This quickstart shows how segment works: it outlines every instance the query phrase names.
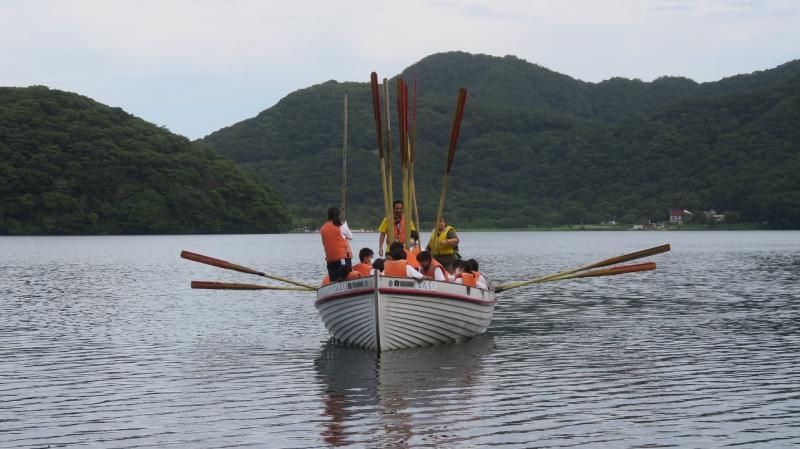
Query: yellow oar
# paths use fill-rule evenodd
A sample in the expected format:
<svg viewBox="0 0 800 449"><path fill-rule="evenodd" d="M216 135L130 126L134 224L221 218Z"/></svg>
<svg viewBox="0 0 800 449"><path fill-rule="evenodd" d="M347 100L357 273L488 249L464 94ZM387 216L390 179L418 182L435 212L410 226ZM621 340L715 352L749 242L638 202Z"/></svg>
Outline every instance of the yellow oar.
<svg viewBox="0 0 800 449"><path fill-rule="evenodd" d="M222 260L183 250L180 255L182 258L222 268L260 276L302 287L307 290L312 290L316 292L317 288L300 282L269 274Z"/></svg>
<svg viewBox="0 0 800 449"><path fill-rule="evenodd" d="M551 279L560 278L582 271L603 267L634 260L669 251L671 249L669 244L663 245L643 250L606 259L598 262L561 272L541 277L526 281L513 282L497 286L494 291L498 292L537 283L541 283Z"/></svg>
<svg viewBox="0 0 800 449"><path fill-rule="evenodd" d="M211 281L191 281L191 289L219 289L242 290L271 290L294 291L311 291L301 287L291 287L273 286L252 284L236 283L215 282Z"/></svg>

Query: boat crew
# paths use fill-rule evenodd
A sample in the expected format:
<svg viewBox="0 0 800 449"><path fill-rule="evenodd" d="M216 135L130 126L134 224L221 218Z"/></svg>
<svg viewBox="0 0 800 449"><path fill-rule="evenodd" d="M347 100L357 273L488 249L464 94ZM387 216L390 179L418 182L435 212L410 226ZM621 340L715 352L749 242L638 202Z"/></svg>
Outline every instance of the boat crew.
<svg viewBox="0 0 800 449"><path fill-rule="evenodd" d="M405 226L404 205L402 200L395 200L393 204L393 214L394 236L395 241L405 244L405 234L403 230ZM392 242L388 242L387 239L388 225L385 216L379 227L380 236L379 239L379 256L384 256L384 248L387 248ZM408 222L409 228L413 231L417 230L414 224L409 218Z"/></svg>
<svg viewBox="0 0 800 449"><path fill-rule="evenodd" d="M325 252L325 257L327 264L328 276L329 282L338 282L344 279L351 270L352 266L352 253L347 239L343 236L340 228L342 224L339 209L335 207L330 207L327 212L328 221L320 228L320 232Z"/></svg>
<svg viewBox="0 0 800 449"><path fill-rule="evenodd" d="M437 228L437 232L433 234L426 249L431 252L431 255L449 271L453 272L456 262L461 259L458 250L459 238L454 228L448 224L446 218L441 216Z"/></svg>

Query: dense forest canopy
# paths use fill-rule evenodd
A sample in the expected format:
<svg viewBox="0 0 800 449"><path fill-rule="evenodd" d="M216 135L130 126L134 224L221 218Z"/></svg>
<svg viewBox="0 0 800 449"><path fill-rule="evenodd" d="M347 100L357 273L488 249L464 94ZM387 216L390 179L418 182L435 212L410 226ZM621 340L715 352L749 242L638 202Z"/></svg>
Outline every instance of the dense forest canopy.
<svg viewBox="0 0 800 449"><path fill-rule="evenodd" d="M463 53L444 53L427 57L401 73L408 84L415 73L419 84L416 182L422 220L430 223L438 198L457 89L465 86L470 92L445 212L459 226L488 227L517 227L606 222L645 223L649 220L665 220L669 208L722 211L730 222L747 222L778 228L800 228L800 96L800 60L776 68L701 84L685 78L663 77L650 82L617 78L589 84L510 56L501 58ZM339 83L331 81L294 92L259 115L213 133L202 140L279 189L296 218L318 224L328 206L339 204L343 112L341 102L346 91L349 97L348 216L352 225L376 227L381 213L381 191L369 83Z"/></svg>
<svg viewBox="0 0 800 449"><path fill-rule="evenodd" d="M28 88L0 88L0 234L78 234L235 233L278 232L290 228L291 218L278 193L202 143L195 143L133 116L118 108L111 108L79 95L36 86Z"/></svg>

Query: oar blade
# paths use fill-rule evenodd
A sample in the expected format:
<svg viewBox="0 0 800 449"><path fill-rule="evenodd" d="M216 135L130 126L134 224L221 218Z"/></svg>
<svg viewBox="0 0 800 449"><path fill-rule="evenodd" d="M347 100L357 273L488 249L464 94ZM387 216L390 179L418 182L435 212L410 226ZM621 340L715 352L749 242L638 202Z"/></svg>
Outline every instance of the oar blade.
<svg viewBox="0 0 800 449"><path fill-rule="evenodd" d="M255 275L264 276L264 273L250 268L239 265L223 260L187 251L183 250L179 256L182 258L209 265Z"/></svg>
<svg viewBox="0 0 800 449"><path fill-rule="evenodd" d="M556 278L551 280L556 280L572 278L581 278L605 276L617 275L621 274L645 271L656 270L656 262L646 262L644 263L615 267L605 269L590 271L569 276L562 278Z"/></svg>
<svg viewBox="0 0 800 449"><path fill-rule="evenodd" d="M583 268L586 269L596 268L613 265L630 261L670 251L671 249L670 243L646 249L635 252L614 257L592 264Z"/></svg>

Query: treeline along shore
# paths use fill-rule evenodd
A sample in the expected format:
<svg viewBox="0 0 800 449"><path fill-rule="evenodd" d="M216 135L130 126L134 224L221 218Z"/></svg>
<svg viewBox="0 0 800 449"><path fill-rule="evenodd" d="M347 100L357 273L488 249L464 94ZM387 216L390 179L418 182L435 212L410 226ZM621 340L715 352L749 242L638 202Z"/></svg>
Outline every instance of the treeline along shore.
<svg viewBox="0 0 800 449"><path fill-rule="evenodd" d="M679 221L691 226L800 229L800 61L792 61L771 69L706 83L666 76L650 82L618 78L590 84L511 56L497 57L454 52L430 55L403 71L405 80L417 78L416 189L423 229L429 228L435 214L452 118L454 87L465 87L470 91L459 139L459 157L451 173L445 214L451 223L464 228L536 229L573 225L670 225L672 210L686 211ZM354 228L375 228L384 213L368 75L363 82L327 82L293 92L262 113L193 141L87 97L42 87L0 88L0 235L62 234L265 233L319 226L326 208L341 201L342 96L349 95L347 219Z"/></svg>

